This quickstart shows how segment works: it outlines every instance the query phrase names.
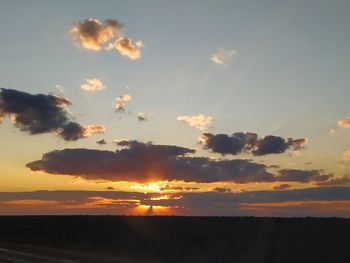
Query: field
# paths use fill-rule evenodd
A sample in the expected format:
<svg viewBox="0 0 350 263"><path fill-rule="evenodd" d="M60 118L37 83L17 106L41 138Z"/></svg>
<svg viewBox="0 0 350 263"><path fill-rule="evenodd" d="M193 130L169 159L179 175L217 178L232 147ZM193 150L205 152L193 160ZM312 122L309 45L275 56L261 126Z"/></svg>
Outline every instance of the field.
<svg viewBox="0 0 350 263"><path fill-rule="evenodd" d="M243 217L166 217L92 216L1 216L0 221L0 262L67 262L209 262L237 262L241 263L250 262L339 262L343 263L350 262L350 220L335 218L265 218Z"/></svg>

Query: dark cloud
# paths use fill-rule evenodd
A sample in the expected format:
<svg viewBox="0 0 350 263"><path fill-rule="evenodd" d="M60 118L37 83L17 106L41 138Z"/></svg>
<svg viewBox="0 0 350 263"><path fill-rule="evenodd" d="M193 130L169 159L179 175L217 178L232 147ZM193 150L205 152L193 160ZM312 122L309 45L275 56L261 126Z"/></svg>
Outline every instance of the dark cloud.
<svg viewBox="0 0 350 263"><path fill-rule="evenodd" d="M281 137L269 135L259 139L257 133L245 132L238 132L234 133L230 136L226 134L218 134L204 133L201 138L201 141L206 149L209 149L213 152L223 154L231 154L235 155L244 152L250 152L254 155L260 156L260 155L284 153L288 149L295 151L302 149L307 140L303 138L297 139L288 138L287 140Z"/></svg>
<svg viewBox="0 0 350 263"><path fill-rule="evenodd" d="M15 90L2 88L0 91L0 119L7 116L11 118L15 125L23 131L29 132L31 134L54 133L60 136L65 140L70 141L74 141L78 139L86 137L95 132L92 128L97 127L96 125L90 125L87 127L83 127L78 123L73 121L65 108L71 105L71 103L68 99L51 94L47 95L41 94L33 95L28 93ZM102 132L100 130L96 132Z"/></svg>
<svg viewBox="0 0 350 263"><path fill-rule="evenodd" d="M0 214L12 214L44 212L48 214L97 214L124 214L130 211L125 209L136 207L140 205L147 206L165 206L169 208L169 214L185 214L189 212L193 215L225 215L229 216L240 215L253 215L258 216L265 211L271 216L338 216L349 217L350 209L350 187L321 187L314 188L278 191L259 191L236 193L206 192L184 192L173 194L167 194L165 199L164 193L150 193L107 191L45 191L23 192L0 192ZM25 200L44 201L41 206L39 201L37 207L32 201L26 208ZM45 202L53 202L49 206ZM89 208L82 208L85 204Z"/></svg>
<svg viewBox="0 0 350 263"><path fill-rule="evenodd" d="M97 141L95 142L100 145L104 145L107 144L106 140L102 138Z"/></svg>
<svg viewBox="0 0 350 263"><path fill-rule="evenodd" d="M114 190L114 187L106 187L107 190Z"/></svg>
<svg viewBox="0 0 350 263"><path fill-rule="evenodd" d="M230 188L220 187L216 187L211 190L214 192L223 193L227 193L231 192L231 189Z"/></svg>
<svg viewBox="0 0 350 263"><path fill-rule="evenodd" d="M87 149L67 149L54 151L44 154L41 160L31 162L27 164L27 167L34 171L44 171L48 173L78 176L88 179L98 179L116 181L125 181L146 182L158 180L182 180L188 182L207 182L230 181L238 183L259 182L268 182L277 180L274 175L266 171L266 166L262 164L254 163L248 160L214 160L204 157L190 157L184 155L196 152L194 150L177 146L163 145L154 145L150 143L143 143L136 141L131 141L123 140L116 143L120 146L127 147L116 152Z"/></svg>
<svg viewBox="0 0 350 263"><path fill-rule="evenodd" d="M26 166L34 171L42 171L53 174L62 174L66 175L79 176L86 179L117 181L129 181L146 183L152 181L160 180L194 182L208 183L215 182L233 182L241 184L256 182L267 182L290 181L305 183L312 181L325 181L331 178L333 175L324 175L320 170L307 170L285 169L279 170L274 174L267 171L269 167L264 164L252 162L251 160L238 159L230 160L216 160L205 157L192 157L187 155L195 153L194 150L178 146L164 145L155 145L151 143L144 143L133 140L120 140L115 143L123 148L115 152L81 148L79 149L68 149L52 151L43 155L42 159L28 163Z"/></svg>
<svg viewBox="0 0 350 263"><path fill-rule="evenodd" d="M276 190L284 190L289 188L292 186L289 184L279 184L281 185L277 185L273 186L273 189Z"/></svg>
<svg viewBox="0 0 350 263"><path fill-rule="evenodd" d="M167 190L172 191L193 191L198 190L201 188L195 187L184 187L180 186L170 185L167 184L167 185L160 187L160 191L169 191Z"/></svg>
<svg viewBox="0 0 350 263"><path fill-rule="evenodd" d="M281 181L298 182L307 183L311 181L317 182L326 181L330 179L334 175L330 174L324 174L323 175L322 170L309 170L289 169L281 169L283 170L279 170L279 173L278 180Z"/></svg>
<svg viewBox="0 0 350 263"><path fill-rule="evenodd" d="M350 185L350 176L348 175L342 175L344 176L336 177L335 177L328 181L323 181L315 183L320 186L334 186L338 185L339 186Z"/></svg>

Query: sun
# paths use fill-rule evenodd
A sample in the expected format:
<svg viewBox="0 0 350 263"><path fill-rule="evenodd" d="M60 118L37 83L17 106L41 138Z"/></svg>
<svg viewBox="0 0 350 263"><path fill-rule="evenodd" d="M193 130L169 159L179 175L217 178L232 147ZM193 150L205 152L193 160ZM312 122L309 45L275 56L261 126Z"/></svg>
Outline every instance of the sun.
<svg viewBox="0 0 350 263"><path fill-rule="evenodd" d="M144 192L160 192L161 190L161 186L156 183L148 183L144 184L137 184L130 187L132 189L142 190Z"/></svg>

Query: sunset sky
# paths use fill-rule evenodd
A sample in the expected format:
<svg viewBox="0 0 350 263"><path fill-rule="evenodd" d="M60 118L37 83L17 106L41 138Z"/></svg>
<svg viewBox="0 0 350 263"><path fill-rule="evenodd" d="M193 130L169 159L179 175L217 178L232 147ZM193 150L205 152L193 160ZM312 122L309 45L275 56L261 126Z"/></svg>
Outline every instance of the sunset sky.
<svg viewBox="0 0 350 263"><path fill-rule="evenodd" d="M0 163L0 214L105 214L301 216L335 216L350 217L350 66L349 1L148 1L9 1L0 1Z"/></svg>

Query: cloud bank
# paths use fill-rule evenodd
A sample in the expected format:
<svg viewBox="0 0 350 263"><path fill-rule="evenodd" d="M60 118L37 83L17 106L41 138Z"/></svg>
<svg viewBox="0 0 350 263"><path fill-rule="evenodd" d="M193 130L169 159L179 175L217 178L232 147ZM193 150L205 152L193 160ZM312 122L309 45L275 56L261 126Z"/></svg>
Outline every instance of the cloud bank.
<svg viewBox="0 0 350 263"><path fill-rule="evenodd" d="M334 216L349 217L350 211L350 187L320 187L314 188L279 191L258 191L237 193L217 191L207 192L182 192L174 194L152 193L129 192L111 191L77 191L73 190L59 191L8 192L0 192L0 214L32 214L36 212L50 214L141 214L140 210L132 212L131 209L143 206L162 206L168 209L168 214L177 215L205 215L228 216L248 215L259 216L263 215L276 216Z"/></svg>
<svg viewBox="0 0 350 263"><path fill-rule="evenodd" d="M256 182L282 182L286 181L303 183L327 181L334 175L324 175L321 170L309 170L281 169L274 173L268 171L269 167L264 164L252 162L251 160L236 159L232 160L216 160L205 157L193 157L188 155L196 153L191 149L177 146L167 145L155 145L151 143L144 143L133 140L121 140L116 142L117 145L123 148L114 152L80 148L76 149L65 149L52 151L44 154L40 160L30 162L26 166L33 171L43 171L47 173L77 176L91 180L127 181L144 183L158 181L179 181L205 183L220 182L232 182L240 184Z"/></svg>

